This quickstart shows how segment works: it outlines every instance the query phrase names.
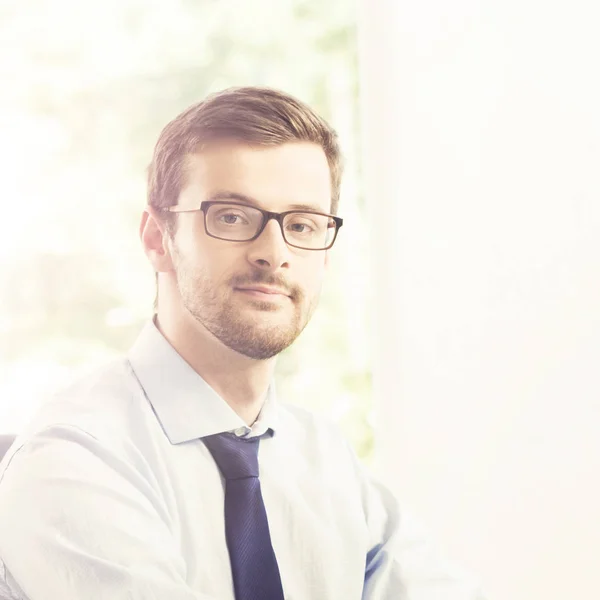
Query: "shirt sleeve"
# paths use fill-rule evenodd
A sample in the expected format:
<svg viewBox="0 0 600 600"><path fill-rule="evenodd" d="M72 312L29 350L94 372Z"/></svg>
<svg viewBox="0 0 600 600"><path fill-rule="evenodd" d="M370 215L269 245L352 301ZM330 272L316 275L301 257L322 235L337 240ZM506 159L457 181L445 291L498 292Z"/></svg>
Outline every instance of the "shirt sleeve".
<svg viewBox="0 0 600 600"><path fill-rule="evenodd" d="M365 511L370 537L370 549L367 556L363 600L485 600L478 583L471 577L444 559L430 542L424 530L410 514L400 510L398 500L386 487L376 480L359 465Z"/></svg>
<svg viewBox="0 0 600 600"><path fill-rule="evenodd" d="M185 580L186 566L168 525L168 516L155 489L133 466L109 450L90 434L71 426L53 426L28 439L10 458L0 480L0 587L1 597L22 600L47 600L51 598L98 600L216 600L191 590Z"/></svg>

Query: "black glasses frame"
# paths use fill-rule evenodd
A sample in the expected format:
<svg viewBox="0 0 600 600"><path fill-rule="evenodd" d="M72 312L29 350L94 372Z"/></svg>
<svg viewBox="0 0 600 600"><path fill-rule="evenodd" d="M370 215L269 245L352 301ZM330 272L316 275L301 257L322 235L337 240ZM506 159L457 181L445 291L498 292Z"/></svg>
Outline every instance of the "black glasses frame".
<svg viewBox="0 0 600 600"><path fill-rule="evenodd" d="M278 213L278 212L267 211L252 205L231 201L213 200L215 201L203 201L198 208L188 209L180 207L176 205L162 208L163 212L181 213L202 211L204 215L204 225L206 234L213 238L231 242L247 242L256 240L264 230L268 222L273 219L279 223L284 241L290 246L304 250L317 251L329 250L333 246L340 228L343 224L343 219L331 214L307 210L292 210ZM262 223L257 232L253 237L243 240L234 240L217 236L209 232L206 221L208 209L214 205L240 206L257 210L262 214L263 219ZM331 242L324 248L309 248L290 243L286 237L283 226L283 220L287 215L296 213L305 214L311 214L329 217L335 222L335 231Z"/></svg>

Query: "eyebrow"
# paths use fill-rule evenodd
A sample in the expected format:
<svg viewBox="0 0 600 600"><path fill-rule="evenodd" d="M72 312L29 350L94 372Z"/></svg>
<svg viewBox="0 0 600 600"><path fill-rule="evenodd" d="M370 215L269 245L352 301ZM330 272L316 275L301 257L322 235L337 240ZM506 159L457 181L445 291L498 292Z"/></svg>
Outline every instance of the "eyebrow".
<svg viewBox="0 0 600 600"><path fill-rule="evenodd" d="M241 202L262 209L261 203L253 197L241 193L225 190L217 190L206 199L210 201L221 200L232 200ZM287 210L295 210L312 212L323 213L324 211L319 207L307 204L291 204Z"/></svg>

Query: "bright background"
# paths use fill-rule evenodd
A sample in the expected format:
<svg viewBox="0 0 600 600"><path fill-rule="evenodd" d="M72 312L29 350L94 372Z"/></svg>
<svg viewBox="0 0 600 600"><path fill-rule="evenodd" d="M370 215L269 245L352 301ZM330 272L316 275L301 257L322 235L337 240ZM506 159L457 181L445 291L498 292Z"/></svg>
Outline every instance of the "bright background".
<svg viewBox="0 0 600 600"><path fill-rule="evenodd" d="M338 421L361 457L376 469L455 561L479 575L491 600L599 598L600 504L600 369L600 112L598 9L593 1L473 0L373 1L256 0L252 2L129 0L77 1L4 0L0 5L0 203L4 224L0 238L0 431L18 431L37 403L64 381L127 349L152 309L155 282L137 239L137 222L145 201L144 171L161 127L182 109L213 91L232 85L257 84L282 88L310 103L339 130L348 163L340 213L345 218L320 310L299 341L281 358L278 375L280 395Z"/></svg>

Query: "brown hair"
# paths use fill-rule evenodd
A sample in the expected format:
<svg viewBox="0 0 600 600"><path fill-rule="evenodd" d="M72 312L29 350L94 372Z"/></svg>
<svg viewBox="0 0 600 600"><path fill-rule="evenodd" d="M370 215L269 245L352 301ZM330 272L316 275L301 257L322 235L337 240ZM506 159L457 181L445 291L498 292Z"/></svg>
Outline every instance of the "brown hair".
<svg viewBox="0 0 600 600"><path fill-rule="evenodd" d="M200 151L206 142L225 139L258 146L275 146L289 142L304 141L316 143L322 147L326 155L330 169L332 189L331 212L335 214L338 209L342 168L340 151L336 132L307 105L282 92L268 88L254 87L227 88L190 107L165 126L159 137L148 172L148 204L154 208L159 209L176 204L184 181L187 155ZM173 225L173 214L166 212L167 225Z"/></svg>

